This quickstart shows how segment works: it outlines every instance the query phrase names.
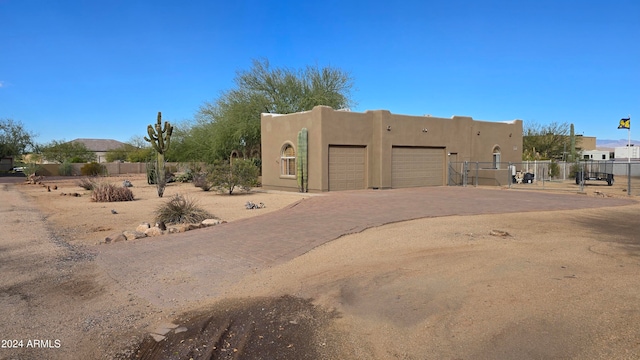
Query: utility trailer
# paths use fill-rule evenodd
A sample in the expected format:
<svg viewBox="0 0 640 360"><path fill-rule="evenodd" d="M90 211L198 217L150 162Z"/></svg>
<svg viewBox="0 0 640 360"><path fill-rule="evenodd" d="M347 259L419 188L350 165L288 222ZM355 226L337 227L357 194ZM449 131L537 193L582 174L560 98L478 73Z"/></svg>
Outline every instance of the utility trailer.
<svg viewBox="0 0 640 360"><path fill-rule="evenodd" d="M588 180L606 181L608 186L612 186L614 182L613 166L614 162L610 160L601 161L593 160L579 162L580 170L576 172L576 176L575 180L578 185Z"/></svg>

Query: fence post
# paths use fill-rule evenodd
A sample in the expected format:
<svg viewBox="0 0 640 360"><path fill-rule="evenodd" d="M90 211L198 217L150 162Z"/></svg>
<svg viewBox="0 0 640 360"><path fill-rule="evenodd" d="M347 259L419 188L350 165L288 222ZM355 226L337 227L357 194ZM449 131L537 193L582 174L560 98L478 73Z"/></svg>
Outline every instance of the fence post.
<svg viewBox="0 0 640 360"><path fill-rule="evenodd" d="M585 173L586 167L586 163L583 163L582 166L579 167L580 171L580 192L584 192Z"/></svg>
<svg viewBox="0 0 640 360"><path fill-rule="evenodd" d="M463 164L462 174L463 180L463 187L465 187L467 186L468 176L468 162L465 160Z"/></svg>
<svg viewBox="0 0 640 360"><path fill-rule="evenodd" d="M515 165L511 165L513 164L510 162L508 162L508 188L511 189L512 184L515 173Z"/></svg>
<svg viewBox="0 0 640 360"><path fill-rule="evenodd" d="M479 162L476 162L476 174L474 184L475 187L479 186L478 185L479 169Z"/></svg>
<svg viewBox="0 0 640 360"><path fill-rule="evenodd" d="M627 179L628 177L627 186L627 195L630 196L631 196L631 164L632 163L628 162L628 172ZM630 149L627 150L630 151Z"/></svg>

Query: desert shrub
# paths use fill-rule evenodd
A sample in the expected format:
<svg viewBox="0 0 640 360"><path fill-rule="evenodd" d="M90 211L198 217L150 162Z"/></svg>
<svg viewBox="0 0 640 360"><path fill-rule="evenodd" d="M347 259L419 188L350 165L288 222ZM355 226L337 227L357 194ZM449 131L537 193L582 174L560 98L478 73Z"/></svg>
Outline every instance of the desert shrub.
<svg viewBox="0 0 640 360"><path fill-rule="evenodd" d="M262 159L260 158L252 158L251 160L253 163L258 169L258 176L262 175L261 170L262 172Z"/></svg>
<svg viewBox="0 0 640 360"><path fill-rule="evenodd" d="M193 176L193 183L195 187L199 187L200 188L204 191L208 191L212 188L212 184L209 179L207 173L198 173Z"/></svg>
<svg viewBox="0 0 640 360"><path fill-rule="evenodd" d="M91 196L91 200L95 202L108 202L129 201L134 201L134 196L132 192L129 188L106 183L96 183L93 189Z"/></svg>
<svg viewBox="0 0 640 360"><path fill-rule="evenodd" d="M243 160L237 159L233 161L233 165L231 165L227 162L219 162L213 165L213 169L208 177L210 182L220 191L227 191L231 195L236 187L237 187L246 192L250 191L252 187L257 186L259 170L257 166L250 160Z"/></svg>
<svg viewBox="0 0 640 360"><path fill-rule="evenodd" d="M156 165L155 161L150 161L152 162L147 162L146 168L147 172L147 181L149 185L157 184L157 178ZM165 175L166 183L170 183L175 181L174 174L173 172L169 171L169 167L165 168Z"/></svg>
<svg viewBox="0 0 640 360"><path fill-rule="evenodd" d="M185 183L193 181L194 176L191 170L187 169L185 172L176 174L174 177L175 181L178 182Z"/></svg>
<svg viewBox="0 0 640 360"><path fill-rule="evenodd" d="M59 174L62 176L72 176L73 166L71 163L67 162L63 162L59 167Z"/></svg>
<svg viewBox="0 0 640 360"><path fill-rule="evenodd" d="M188 166L188 170L195 174L201 172L203 169L203 164L199 162L191 162L186 166Z"/></svg>
<svg viewBox="0 0 640 360"><path fill-rule="evenodd" d="M165 170L167 172L176 174L174 173L178 172L178 167L175 165L166 165Z"/></svg>
<svg viewBox="0 0 640 360"><path fill-rule="evenodd" d="M104 174L106 170L103 165L100 164L95 162L91 162L93 163L88 163L81 167L81 174L85 176L95 176L99 175Z"/></svg>
<svg viewBox="0 0 640 360"><path fill-rule="evenodd" d="M96 183L94 179L86 177L82 177L84 178L81 178L75 183L79 186L85 189L86 190L93 190L96 185Z"/></svg>
<svg viewBox="0 0 640 360"><path fill-rule="evenodd" d="M570 172L569 177L571 178L575 178L576 174L580 171L582 171L582 165L578 162L574 163L573 163L570 168Z"/></svg>
<svg viewBox="0 0 640 360"><path fill-rule="evenodd" d="M156 220L157 222L172 223L198 223L206 219L214 218L216 217L198 206L196 201L184 196L177 194L172 197L169 201L161 205L155 210Z"/></svg>
<svg viewBox="0 0 640 360"><path fill-rule="evenodd" d="M37 173L41 171L41 167L38 165L34 163L28 163L27 165L26 163L23 169L23 172L27 178L31 176L32 175L37 175Z"/></svg>

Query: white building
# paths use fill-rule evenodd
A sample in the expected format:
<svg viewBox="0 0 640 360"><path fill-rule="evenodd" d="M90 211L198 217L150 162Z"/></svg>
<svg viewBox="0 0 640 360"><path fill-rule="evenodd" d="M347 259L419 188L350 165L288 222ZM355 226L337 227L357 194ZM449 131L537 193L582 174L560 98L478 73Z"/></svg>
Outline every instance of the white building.
<svg viewBox="0 0 640 360"><path fill-rule="evenodd" d="M626 146L622 147L615 147L615 156L614 154L615 159L626 159L630 157L632 159L640 159L640 147L635 147L632 143L631 147Z"/></svg>
<svg viewBox="0 0 640 360"><path fill-rule="evenodd" d="M609 151L593 150L585 150L581 152L582 156L582 160L608 160L610 159L610 155Z"/></svg>

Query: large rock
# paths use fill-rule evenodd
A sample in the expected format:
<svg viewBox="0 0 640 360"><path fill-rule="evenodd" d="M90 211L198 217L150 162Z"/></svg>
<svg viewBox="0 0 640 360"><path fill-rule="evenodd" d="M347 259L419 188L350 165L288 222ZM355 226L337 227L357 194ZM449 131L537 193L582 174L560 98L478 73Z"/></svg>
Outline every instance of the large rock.
<svg viewBox="0 0 640 360"><path fill-rule="evenodd" d="M200 224L178 224L176 225L171 227L169 230L170 233L174 233L178 232L179 233L197 229L202 227L202 225Z"/></svg>
<svg viewBox="0 0 640 360"><path fill-rule="evenodd" d="M166 232L157 227L150 227L152 228L148 228L144 233L146 236L151 237L160 236L164 234Z"/></svg>
<svg viewBox="0 0 640 360"><path fill-rule="evenodd" d="M123 234L126 238L126 240L133 240L146 237L146 235L144 232L134 231L124 231Z"/></svg>
<svg viewBox="0 0 640 360"><path fill-rule="evenodd" d="M218 219L206 219L201 222L201 223L204 227L213 226L220 224L222 222Z"/></svg>
<svg viewBox="0 0 640 360"><path fill-rule="evenodd" d="M149 223L141 223L136 229L136 231L141 232L145 232L151 227Z"/></svg>
<svg viewBox="0 0 640 360"><path fill-rule="evenodd" d="M105 238L104 242L108 244L109 243L113 243L118 242L125 241L128 239L122 234L124 233L114 233L116 234L112 234L106 237Z"/></svg>

